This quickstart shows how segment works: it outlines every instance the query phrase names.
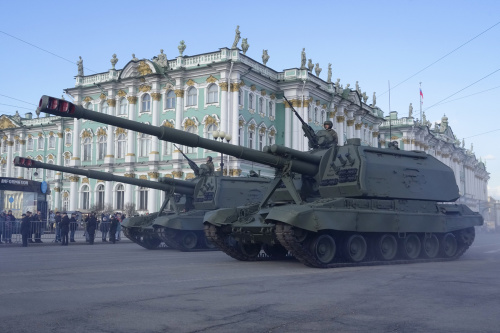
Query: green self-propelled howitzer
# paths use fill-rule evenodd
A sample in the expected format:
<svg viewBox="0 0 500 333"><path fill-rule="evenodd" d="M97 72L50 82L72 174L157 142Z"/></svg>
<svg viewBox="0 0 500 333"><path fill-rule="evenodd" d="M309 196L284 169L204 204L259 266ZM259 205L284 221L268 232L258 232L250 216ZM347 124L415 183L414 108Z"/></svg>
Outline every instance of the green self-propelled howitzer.
<svg viewBox="0 0 500 333"><path fill-rule="evenodd" d="M345 146L338 146L331 131L321 130L316 133L317 147L306 153L278 145L264 148L262 152L247 148L204 139L196 135L165 127L156 127L143 124L140 131L174 143L208 149L276 168L276 175L260 203L208 212L205 216L205 232L209 239L230 255L241 260L254 260L263 248L284 248L306 265L314 267L332 267L364 263L400 263L452 259L460 257L473 242L475 234L474 226L482 225L483 219L479 214L471 211L467 206L453 203L460 197L452 169L424 152L389 149L360 146L360 139L350 139ZM129 129L136 130L133 122L87 110L82 107L56 102L44 95L37 110L60 116L89 119Z"/></svg>
<svg viewBox="0 0 500 333"><path fill-rule="evenodd" d="M166 211L162 208L153 218L148 218L148 222L158 235L160 239L164 241L167 246L184 251L207 249L213 248L213 244L206 239L204 232L204 216L207 211L247 204L260 201L270 182L270 178L258 177L224 177L221 172L213 172L204 163L198 167L196 163L183 154L197 177L189 180L177 180L170 178L164 178L165 182L172 181L183 184L188 184L194 188L192 194L184 196L185 202L179 210L174 204L174 211ZM50 111L61 116L75 117L87 119L131 130L137 132L153 135L162 138L158 135L164 127L158 127L94 112L86 113L84 108L75 105L66 101L44 96L37 111ZM129 218L128 224L142 223L141 217ZM170 142L180 143L174 140Z"/></svg>
<svg viewBox="0 0 500 333"><path fill-rule="evenodd" d="M166 198L162 210L168 201L175 194L183 196L193 196L195 184L187 182L166 178L162 178L157 182L115 175L108 172L96 171L73 167L67 167L46 163L19 156L14 158L14 165L19 167L30 168L37 168L84 176L90 179L95 179L105 181L111 181L160 190L164 192ZM122 222L124 233L128 238L146 249L155 249L161 244L161 240L152 226L152 222L158 215L158 211L147 216L129 217ZM183 209L182 204L180 209Z"/></svg>

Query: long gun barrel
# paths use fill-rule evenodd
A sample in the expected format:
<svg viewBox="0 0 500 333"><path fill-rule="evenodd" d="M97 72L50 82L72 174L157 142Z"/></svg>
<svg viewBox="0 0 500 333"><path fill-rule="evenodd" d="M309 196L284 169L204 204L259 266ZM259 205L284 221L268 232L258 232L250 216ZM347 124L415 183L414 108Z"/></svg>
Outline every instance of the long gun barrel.
<svg viewBox="0 0 500 333"><path fill-rule="evenodd" d="M163 126L153 126L122 118L87 110L81 106L74 105L68 101L55 98L43 95L40 101L36 113L43 112L62 117L77 118L81 118L151 135L157 137L161 140L175 143L192 147L198 147L219 152L224 154L277 168L280 168L286 165L288 160L282 157L248 148L220 142L213 140L202 138L197 135ZM291 164L290 170L296 172L313 176L317 174L320 166L315 162L299 160L294 160Z"/></svg>
<svg viewBox="0 0 500 333"><path fill-rule="evenodd" d="M168 181L162 182L157 182L121 176L117 176L110 173L98 171L81 169L71 167L67 167L45 163L27 158L17 156L14 159L14 165L19 167L30 168L39 168L84 176L88 178L109 181L113 181L144 187L166 191L170 191L173 187L175 192L181 194L192 195L194 192L195 183L178 180L174 180L169 183Z"/></svg>
<svg viewBox="0 0 500 333"><path fill-rule="evenodd" d="M302 128L304 132L304 136L308 137L310 149L311 148L318 148L319 146L318 139L315 132L310 125L307 124L293 107L293 106L284 95L283 97L301 123L302 124Z"/></svg>

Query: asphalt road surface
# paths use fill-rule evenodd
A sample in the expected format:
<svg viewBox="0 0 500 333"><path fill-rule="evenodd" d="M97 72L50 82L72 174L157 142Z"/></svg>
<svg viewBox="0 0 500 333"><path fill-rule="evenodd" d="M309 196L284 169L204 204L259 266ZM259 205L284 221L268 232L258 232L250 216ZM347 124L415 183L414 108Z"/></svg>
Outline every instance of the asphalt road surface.
<svg viewBox="0 0 500 333"><path fill-rule="evenodd" d="M218 251L187 253L167 249L148 251L132 243L58 246L50 244L30 247L0 247L0 332L205 332L500 332L500 234L478 234L474 244L461 259L451 262L327 269L309 268L296 261L264 262L239 262Z"/></svg>

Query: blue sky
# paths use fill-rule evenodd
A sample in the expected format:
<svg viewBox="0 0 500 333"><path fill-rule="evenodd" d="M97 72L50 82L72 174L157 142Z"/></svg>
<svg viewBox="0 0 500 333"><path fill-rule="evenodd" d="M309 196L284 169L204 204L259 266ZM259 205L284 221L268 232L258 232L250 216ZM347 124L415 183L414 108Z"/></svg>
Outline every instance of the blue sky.
<svg viewBox="0 0 500 333"><path fill-rule="evenodd" d="M387 113L389 107L388 80L391 84L391 110L407 116L409 102L414 104L414 116L419 114L419 81L424 95L423 108L431 122L439 121L444 113L448 116L450 125L459 139L465 138L467 149L473 142L475 155L485 160L490 173L489 194L500 200L500 152L497 141L500 136L500 107L498 100L500 89L500 1L364 1L256 1L248 2L193 0L185 1L3 1L0 5L0 114L24 113L33 110L41 94L60 96L65 88L73 87L77 58L82 55L86 75L107 71L111 66L109 61L114 52L119 57L116 68L121 68L130 60L133 52L139 58L152 58L163 48L169 59L178 55L177 46L182 39L188 45L184 55L194 55L232 46L236 25L240 25L241 36L248 39L250 47L246 54L260 62L263 48L271 55L267 65L278 71L300 66L300 51L305 47L307 56L323 68L321 78L326 79L328 63L332 63L334 81L340 77L342 85L358 83L369 96L377 92L377 104Z"/></svg>

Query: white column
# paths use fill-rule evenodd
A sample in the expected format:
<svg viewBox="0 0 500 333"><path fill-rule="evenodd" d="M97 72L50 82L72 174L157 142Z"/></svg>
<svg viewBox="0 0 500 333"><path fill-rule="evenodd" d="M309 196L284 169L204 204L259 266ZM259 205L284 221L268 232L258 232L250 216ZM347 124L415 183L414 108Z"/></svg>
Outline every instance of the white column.
<svg viewBox="0 0 500 333"><path fill-rule="evenodd" d="M228 123L228 130L231 134L232 138L231 144L238 145L238 139L237 141L238 136L239 124L239 102L238 98L240 86L239 83L234 83L234 84L231 90L232 100L230 123Z"/></svg>
<svg viewBox="0 0 500 333"><path fill-rule="evenodd" d="M79 177L77 176L72 176L68 179L70 179L70 191L69 206L69 210L72 211L78 210L78 191Z"/></svg>
<svg viewBox="0 0 500 333"><path fill-rule="evenodd" d="M8 139L7 143L8 147L7 152L7 164L6 169L7 177L12 177L13 175L13 169L12 171L13 163L13 149L14 141L13 134L11 133L8 134Z"/></svg>
<svg viewBox="0 0 500 333"><path fill-rule="evenodd" d="M183 87L179 87L175 90L176 100L176 106L175 113L176 111L175 125L175 129L180 130L182 130L182 123L184 108L184 95L185 91L181 88ZM182 158L182 155L174 149L172 154L172 158L177 160Z"/></svg>
<svg viewBox="0 0 500 333"><path fill-rule="evenodd" d="M293 114L292 127L292 147L293 149L300 150L301 145L301 133L302 133L300 124L298 118L294 115ZM293 107L297 109L300 104L300 100L296 99L292 99L291 102Z"/></svg>
<svg viewBox="0 0 500 333"><path fill-rule="evenodd" d="M134 185L129 184L125 184L125 191L124 204L126 207L129 203L130 204L134 203L133 197L134 191ZM137 210L137 207L136 208Z"/></svg>
<svg viewBox="0 0 500 333"><path fill-rule="evenodd" d="M136 132L129 130L127 132L127 153L125 157L125 162L131 163L136 161L136 157L135 153L136 149ZM128 119L134 121L136 120L136 107L137 99L136 95L127 97L129 104L129 110Z"/></svg>
<svg viewBox="0 0 500 333"><path fill-rule="evenodd" d="M161 93L157 92L151 94L153 100L152 119L152 125L155 126L159 126L159 121L160 117L159 113L160 105ZM149 154L149 161L158 161L159 159L159 139L156 137L152 137L151 140L151 151Z"/></svg>
<svg viewBox="0 0 500 333"><path fill-rule="evenodd" d="M115 141L114 130L114 126L108 124L106 135L107 135L106 140L106 154L103 161L107 164L111 164L114 163L114 151ZM116 114L116 101L114 98L112 90L109 95L111 98L107 100L108 106L108 114L115 116Z"/></svg>
<svg viewBox="0 0 500 333"><path fill-rule="evenodd" d="M284 145L287 147L292 147L292 116L292 112L289 104L284 100L283 101L285 108L285 122Z"/></svg>
<svg viewBox="0 0 500 333"><path fill-rule="evenodd" d="M148 196L148 203L147 208L149 213L157 212L159 208L158 207L158 199L161 195L159 190L155 189L149 189ZM158 176L159 176L157 172L150 172L149 175L151 179L149 180L157 182L158 180Z"/></svg>
<svg viewBox="0 0 500 333"><path fill-rule="evenodd" d="M113 207L113 190L112 185L113 187L113 182L109 181L105 181L104 203L105 207Z"/></svg>
<svg viewBox="0 0 500 333"><path fill-rule="evenodd" d="M345 116L341 113L336 117L336 121L338 125L337 136L338 134L338 144L341 146L345 145L344 144L344 126Z"/></svg>
<svg viewBox="0 0 500 333"><path fill-rule="evenodd" d="M73 130L72 145L73 151L72 149L73 155L70 164L72 166L79 166L81 163L80 157L81 145L80 131L81 121L78 119L74 119L73 124ZM70 206L71 204L71 199L70 201ZM69 209L72 210L74 209Z"/></svg>

